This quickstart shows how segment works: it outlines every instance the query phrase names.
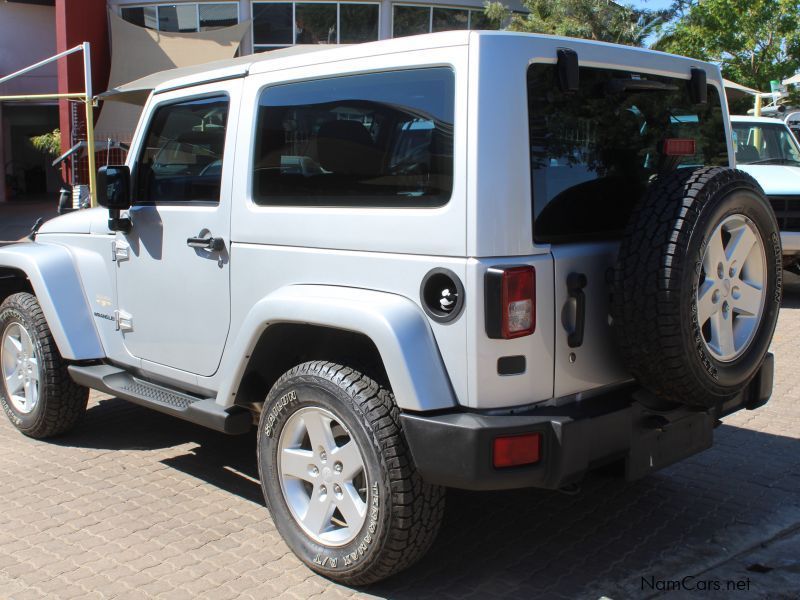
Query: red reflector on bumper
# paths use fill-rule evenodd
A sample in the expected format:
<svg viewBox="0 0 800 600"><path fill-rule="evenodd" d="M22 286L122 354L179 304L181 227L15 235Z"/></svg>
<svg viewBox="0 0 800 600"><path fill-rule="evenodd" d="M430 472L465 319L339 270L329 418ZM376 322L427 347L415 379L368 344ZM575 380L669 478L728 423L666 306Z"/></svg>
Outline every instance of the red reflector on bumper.
<svg viewBox="0 0 800 600"><path fill-rule="evenodd" d="M493 464L495 468L500 468L532 464L539 462L541 451L541 434L536 433L518 435L501 437L495 438L493 446Z"/></svg>

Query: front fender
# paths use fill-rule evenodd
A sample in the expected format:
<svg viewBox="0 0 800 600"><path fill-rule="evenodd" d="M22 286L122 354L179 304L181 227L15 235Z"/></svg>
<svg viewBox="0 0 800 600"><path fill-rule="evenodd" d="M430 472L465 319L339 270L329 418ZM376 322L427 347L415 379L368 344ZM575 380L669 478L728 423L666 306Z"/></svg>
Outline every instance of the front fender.
<svg viewBox="0 0 800 600"><path fill-rule="evenodd" d="M407 298L394 294L361 289L319 285L292 285L280 289L256 303L245 318L239 333L225 358L224 373L229 373L220 386L217 401L226 406L232 405L249 357L263 333L269 326L279 323L296 323L325 326L363 334L370 338L378 349L398 405L402 409L417 411L441 410L457 406L456 398L430 326L419 308Z"/></svg>
<svg viewBox="0 0 800 600"><path fill-rule="evenodd" d="M21 243L0 248L0 268L9 267L25 273L41 306L55 342L63 358L71 360L87 360L100 359L105 356L84 292L71 255L66 248L56 245L36 243Z"/></svg>

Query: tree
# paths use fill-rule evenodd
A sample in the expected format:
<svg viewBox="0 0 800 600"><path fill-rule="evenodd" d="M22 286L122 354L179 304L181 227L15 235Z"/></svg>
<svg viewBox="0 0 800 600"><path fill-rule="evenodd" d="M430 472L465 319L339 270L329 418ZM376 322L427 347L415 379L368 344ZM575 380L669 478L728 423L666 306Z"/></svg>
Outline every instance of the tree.
<svg viewBox="0 0 800 600"><path fill-rule="evenodd" d="M527 15L517 14L511 15L509 10L499 2L486 3L486 15L495 22L510 19L508 30L521 31L566 36L638 46L644 45L646 39L657 32L669 19L673 14L672 10L657 11L638 9L608 0L524 0L524 5L529 11Z"/></svg>
<svg viewBox="0 0 800 600"><path fill-rule="evenodd" d="M761 90L770 90L770 80L781 80L795 73L800 67L800 0L693 0L684 4L684 14L665 30L663 36L652 46L657 49L717 63L721 66L724 76L741 84Z"/></svg>
<svg viewBox="0 0 800 600"><path fill-rule="evenodd" d="M30 137L30 140L35 149L47 155L58 156L61 151L61 136L60 129L55 129L54 131L40 135Z"/></svg>

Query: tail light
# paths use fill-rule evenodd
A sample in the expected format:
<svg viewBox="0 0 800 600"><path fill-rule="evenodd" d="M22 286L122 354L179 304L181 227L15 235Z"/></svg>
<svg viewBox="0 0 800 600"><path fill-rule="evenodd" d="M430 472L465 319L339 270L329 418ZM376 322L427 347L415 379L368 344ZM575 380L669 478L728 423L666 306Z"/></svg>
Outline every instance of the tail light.
<svg viewBox="0 0 800 600"><path fill-rule="evenodd" d="M541 455L541 434L537 433L498 437L494 439L493 448L493 464L495 468L502 468L532 464L539 462Z"/></svg>
<svg viewBox="0 0 800 600"><path fill-rule="evenodd" d="M535 269L531 266L515 266L511 267L492 267L487 270L485 281L486 330L488 337L498 339L511 339L531 335L535 330Z"/></svg>
<svg viewBox="0 0 800 600"><path fill-rule="evenodd" d="M693 139L668 138L664 140L663 147L663 154L667 156L694 156L696 153L696 141Z"/></svg>

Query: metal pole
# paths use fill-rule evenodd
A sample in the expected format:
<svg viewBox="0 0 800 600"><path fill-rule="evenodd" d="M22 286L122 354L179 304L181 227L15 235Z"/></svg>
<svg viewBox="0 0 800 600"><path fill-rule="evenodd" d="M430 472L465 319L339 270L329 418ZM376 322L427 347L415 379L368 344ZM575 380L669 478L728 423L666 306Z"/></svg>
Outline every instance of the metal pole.
<svg viewBox="0 0 800 600"><path fill-rule="evenodd" d="M13 78L38 68L65 56L81 51L84 48L80 45L73 48L24 68L9 75L0 78L0 85Z"/></svg>
<svg viewBox="0 0 800 600"><path fill-rule="evenodd" d="M0 101L19 101L38 100L61 99L78 99L83 100L86 94L82 93L62 93L60 94L46 94L24 95L12 95L0 96Z"/></svg>
<svg viewBox="0 0 800 600"><path fill-rule="evenodd" d="M84 62L85 92L86 118L86 127L89 179L90 205L93 208L97 206L97 200L96 177L94 128L93 119L93 101L91 75L91 66L90 43L85 41L82 45Z"/></svg>

